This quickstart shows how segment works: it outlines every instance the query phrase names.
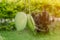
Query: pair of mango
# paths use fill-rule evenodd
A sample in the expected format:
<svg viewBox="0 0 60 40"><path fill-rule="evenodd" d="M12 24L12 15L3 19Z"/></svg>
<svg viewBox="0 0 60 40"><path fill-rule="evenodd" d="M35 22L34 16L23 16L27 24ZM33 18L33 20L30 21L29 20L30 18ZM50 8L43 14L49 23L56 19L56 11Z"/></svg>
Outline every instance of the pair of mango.
<svg viewBox="0 0 60 40"><path fill-rule="evenodd" d="M29 27L31 31L35 31L36 28L35 23L32 16L29 14L27 14L23 12L19 12L19 14L18 12L15 18L15 26L17 30L17 31L21 31L25 29L26 28L24 27ZM27 26L27 25L28 25L29 26Z"/></svg>

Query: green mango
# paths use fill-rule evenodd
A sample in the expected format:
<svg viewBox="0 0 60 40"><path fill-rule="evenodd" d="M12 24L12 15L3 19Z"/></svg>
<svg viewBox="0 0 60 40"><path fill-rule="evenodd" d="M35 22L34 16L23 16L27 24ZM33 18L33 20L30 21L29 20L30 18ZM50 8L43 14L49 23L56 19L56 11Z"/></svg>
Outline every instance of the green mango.
<svg viewBox="0 0 60 40"><path fill-rule="evenodd" d="M36 28L35 23L32 16L29 14L27 16L27 24L31 31L35 31Z"/></svg>
<svg viewBox="0 0 60 40"><path fill-rule="evenodd" d="M27 17L26 13L22 12L21 12L17 13L17 14L15 18L15 23L17 31L21 31L22 30L26 27L27 21Z"/></svg>

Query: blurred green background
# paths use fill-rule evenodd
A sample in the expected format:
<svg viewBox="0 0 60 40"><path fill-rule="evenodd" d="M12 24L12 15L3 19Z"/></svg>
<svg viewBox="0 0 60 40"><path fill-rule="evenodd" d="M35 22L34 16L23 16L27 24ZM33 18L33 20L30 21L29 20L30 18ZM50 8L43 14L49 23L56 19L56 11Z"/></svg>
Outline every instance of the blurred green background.
<svg viewBox="0 0 60 40"><path fill-rule="evenodd" d="M43 9L44 8L48 11L46 12L50 12L48 13L56 17L60 17L60 0L52 0L54 1L50 0L45 0L47 1L43 0L0 0L0 34L2 35L3 39L8 40L60 40L59 36L60 38L60 31L58 30L57 30L53 33L52 34L48 33L47 35L43 34L38 35L40 34L34 35L33 34L31 31L24 30L23 32L10 31L13 30L17 29L15 27L15 25L14 21L15 15L19 12L26 12L24 13L29 14L29 9L31 13L32 12L34 11L35 12L41 12ZM56 27L60 26L57 24L60 24L60 23L55 23L58 25ZM5 31L4 32L4 30L5 30ZM7 32L7 30L8 30L8 31ZM55 32L56 32L56 33L55 34Z"/></svg>

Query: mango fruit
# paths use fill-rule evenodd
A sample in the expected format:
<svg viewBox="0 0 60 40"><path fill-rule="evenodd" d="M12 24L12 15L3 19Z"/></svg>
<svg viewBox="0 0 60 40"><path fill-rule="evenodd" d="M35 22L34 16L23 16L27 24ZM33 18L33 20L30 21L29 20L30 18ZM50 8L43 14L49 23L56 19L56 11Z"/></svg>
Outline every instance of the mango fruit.
<svg viewBox="0 0 60 40"><path fill-rule="evenodd" d="M27 17L26 13L22 12L21 12L17 13L17 14L15 18L15 24L17 31L21 31L22 30L26 27L27 21Z"/></svg>
<svg viewBox="0 0 60 40"><path fill-rule="evenodd" d="M27 16L27 24L31 31L35 31L36 28L35 23L32 16L29 14Z"/></svg>

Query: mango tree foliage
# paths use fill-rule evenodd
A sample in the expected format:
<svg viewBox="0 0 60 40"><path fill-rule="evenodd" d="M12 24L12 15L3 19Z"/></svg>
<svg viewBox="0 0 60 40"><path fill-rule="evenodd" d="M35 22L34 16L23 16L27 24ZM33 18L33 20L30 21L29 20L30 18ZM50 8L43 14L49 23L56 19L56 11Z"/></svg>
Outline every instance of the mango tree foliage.
<svg viewBox="0 0 60 40"><path fill-rule="evenodd" d="M60 8L60 0L53 0L53 1L52 0L6 0L6 1L8 4L14 4L12 5L12 8L14 8L14 10L17 10L18 12L23 11L29 13L29 9L30 9L31 13L32 11L39 10L39 11L42 11L45 8L48 12L50 12L50 13L55 15L55 12L53 10L56 9L57 10L57 8ZM59 15L59 12L56 14ZM7 6L7 9L9 10ZM15 7L14 6L15 5ZM11 7L10 7L11 8ZM30 7L30 8L29 8ZM12 10L12 9L11 9ZM53 11L53 12L52 11ZM57 11L56 11L57 12Z"/></svg>
<svg viewBox="0 0 60 40"><path fill-rule="evenodd" d="M33 7L34 8L40 10L46 9L47 11L48 12L56 17L59 17L60 13L58 12L60 9L60 0L52 0L54 1L50 0L34 0L36 1L32 0L31 0L31 4ZM32 9L32 8L31 7L31 9Z"/></svg>

